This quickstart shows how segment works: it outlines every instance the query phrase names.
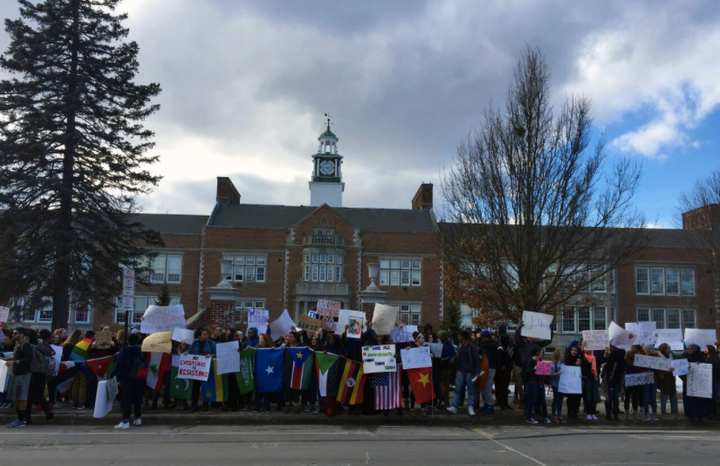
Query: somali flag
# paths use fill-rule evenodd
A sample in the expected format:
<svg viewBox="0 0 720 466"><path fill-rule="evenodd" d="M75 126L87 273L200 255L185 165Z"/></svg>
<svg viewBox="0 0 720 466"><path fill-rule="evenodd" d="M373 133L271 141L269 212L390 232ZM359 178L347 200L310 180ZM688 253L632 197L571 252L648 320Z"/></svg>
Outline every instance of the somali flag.
<svg viewBox="0 0 720 466"><path fill-rule="evenodd" d="M228 401L228 395L229 391L228 386L228 374L218 375L217 359L213 358L209 375L207 381L201 383L202 400L204 403L209 402L224 402Z"/></svg>
<svg viewBox="0 0 720 466"><path fill-rule="evenodd" d="M281 392L283 389L283 369L284 351L280 349L261 348L257 350L256 363L256 386L258 392L263 393Z"/></svg>

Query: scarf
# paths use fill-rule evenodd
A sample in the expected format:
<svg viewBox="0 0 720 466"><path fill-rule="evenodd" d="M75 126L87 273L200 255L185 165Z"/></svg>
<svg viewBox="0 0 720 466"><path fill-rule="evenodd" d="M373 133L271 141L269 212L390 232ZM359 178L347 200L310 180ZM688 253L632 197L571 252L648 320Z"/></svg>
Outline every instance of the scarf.
<svg viewBox="0 0 720 466"><path fill-rule="evenodd" d="M594 353L591 351L585 351L585 358L590 364L592 373L595 379L598 380L598 376L596 363L596 359Z"/></svg>

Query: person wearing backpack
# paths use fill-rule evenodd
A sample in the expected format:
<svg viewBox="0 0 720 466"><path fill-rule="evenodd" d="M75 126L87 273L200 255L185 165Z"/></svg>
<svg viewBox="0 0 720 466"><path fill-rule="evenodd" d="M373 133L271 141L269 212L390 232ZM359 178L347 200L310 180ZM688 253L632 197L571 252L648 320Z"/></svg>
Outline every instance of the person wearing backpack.
<svg viewBox="0 0 720 466"><path fill-rule="evenodd" d="M32 407L38 403L45 414L47 423L52 422L54 416L44 395L46 384L46 377L48 372L50 361L53 357L54 352L49 344L53 336L50 331L46 329L41 330L38 338L38 334L32 329L28 329L28 341L32 345L33 353L33 359L31 363L31 381L30 383L27 407L25 413L25 420L27 424L32 424Z"/></svg>
<svg viewBox="0 0 720 466"><path fill-rule="evenodd" d="M143 401L143 392L145 385L145 378L138 378L138 374L143 366L147 368L147 363L141 351L139 334L130 334L128 337L128 346L121 349L118 355L115 367L109 378L115 377L121 386L122 421L113 429L124 430L129 429L130 425L130 417L131 411L134 407L134 425L139 426L142 424L141 415L142 417L141 409Z"/></svg>
<svg viewBox="0 0 720 466"><path fill-rule="evenodd" d="M24 428L26 425L25 415L27 404L30 383L32 374L31 369L31 365L33 358L33 349L28 340L27 330L22 327L17 327L13 332L13 338L16 344L13 356L13 358L7 361L7 365L12 367L13 375L11 383L8 388L8 398L12 400L17 412L17 419L7 425L8 428Z"/></svg>

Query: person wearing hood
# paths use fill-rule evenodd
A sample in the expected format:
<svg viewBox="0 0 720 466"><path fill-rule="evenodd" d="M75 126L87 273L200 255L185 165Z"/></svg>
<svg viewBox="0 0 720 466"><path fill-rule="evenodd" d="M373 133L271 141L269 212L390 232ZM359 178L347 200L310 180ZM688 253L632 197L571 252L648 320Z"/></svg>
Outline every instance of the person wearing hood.
<svg viewBox="0 0 720 466"><path fill-rule="evenodd" d="M567 349L564 362L566 366L581 367L582 356L580 348L577 341L573 341ZM578 417L582 395L580 394L566 394L567 398L568 415L568 419L578 419Z"/></svg>
<svg viewBox="0 0 720 466"><path fill-rule="evenodd" d="M600 399L599 392L599 376L600 368L593 351L585 349L586 342L584 340L581 347L582 352L581 357L581 372L583 380L583 397L586 414L588 420L598 420L597 413L597 404Z"/></svg>
<svg viewBox="0 0 720 466"><path fill-rule="evenodd" d="M680 376L683 381L683 402L685 415L689 418L691 422L700 422L704 418L710 417L711 413L711 400L704 398L687 395L687 376ZM689 365L694 364L706 363L706 358L699 345L694 344L690 344L682 357L687 357Z"/></svg>
<svg viewBox="0 0 720 466"><path fill-rule="evenodd" d="M670 402L672 420L679 420L678 401L676 383L676 378L674 375L674 368L669 371L660 371L657 375L656 379L658 388L661 394L661 418L668 421L671 417L666 415L666 406L668 399ZM658 346L658 356L664 359L673 360L671 349L667 342Z"/></svg>
<svg viewBox="0 0 720 466"><path fill-rule="evenodd" d="M512 342L508 333L500 333L500 342L498 346L498 356L499 364L495 374L495 388L496 404L502 410L512 409L509 405L508 393L514 365L510 354L512 347Z"/></svg>
<svg viewBox="0 0 720 466"><path fill-rule="evenodd" d="M247 339L245 343L245 347L257 348L259 341L259 333L257 327L252 327L248 329Z"/></svg>

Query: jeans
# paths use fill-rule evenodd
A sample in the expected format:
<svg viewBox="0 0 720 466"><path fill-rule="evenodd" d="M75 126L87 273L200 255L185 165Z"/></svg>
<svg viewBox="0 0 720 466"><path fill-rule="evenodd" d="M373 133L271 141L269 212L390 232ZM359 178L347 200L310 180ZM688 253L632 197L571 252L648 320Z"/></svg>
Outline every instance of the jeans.
<svg viewBox="0 0 720 466"><path fill-rule="evenodd" d="M650 413L650 407L652 407L652 414L655 415L657 414L657 404L656 399L657 387L655 383L643 385L643 389L644 409L647 417Z"/></svg>
<svg viewBox="0 0 720 466"><path fill-rule="evenodd" d="M539 384L527 383L524 388L525 393L524 403L525 413L528 420L532 418L535 408L540 408L542 415L547 419L547 406L545 396L544 385Z"/></svg>
<svg viewBox="0 0 720 466"><path fill-rule="evenodd" d="M453 405L455 408L459 408L461 393L464 393L466 388L468 392L468 407L473 407L475 398L474 382L471 381L475 376L474 374L457 371L456 375L455 388L455 395Z"/></svg>
<svg viewBox="0 0 720 466"><path fill-rule="evenodd" d="M263 393L255 392L255 411L259 411L261 404L261 400L264 401L266 411L271 411L271 393Z"/></svg>
<svg viewBox="0 0 720 466"><path fill-rule="evenodd" d="M496 373L496 369L489 369L489 375L488 380L482 390L482 397L485 405L490 406L494 405L492 390L494 379Z"/></svg>
<svg viewBox="0 0 720 466"><path fill-rule="evenodd" d="M587 415L597 415L597 409L596 405L599 400L598 381L592 376L583 379L583 393L585 409Z"/></svg>
<svg viewBox="0 0 720 466"><path fill-rule="evenodd" d="M558 388L552 388L553 394L553 399L551 409L553 416L560 417L562 416L563 399L564 399L563 395L559 392Z"/></svg>
<svg viewBox="0 0 720 466"><path fill-rule="evenodd" d="M145 385L144 381L135 379L128 379L123 381L121 388L121 403L123 412L122 417L123 422L127 423L130 419L131 410L134 408L134 414L136 420L141 418L141 409L143 402L143 392Z"/></svg>
<svg viewBox="0 0 720 466"><path fill-rule="evenodd" d="M666 414L666 403L669 399L671 407L671 413L674 414L678 413L678 401L677 394L675 393L671 395L666 395L661 390L661 412L663 415Z"/></svg>

